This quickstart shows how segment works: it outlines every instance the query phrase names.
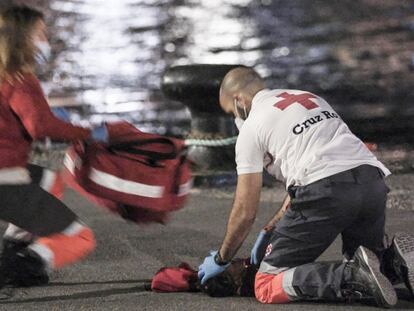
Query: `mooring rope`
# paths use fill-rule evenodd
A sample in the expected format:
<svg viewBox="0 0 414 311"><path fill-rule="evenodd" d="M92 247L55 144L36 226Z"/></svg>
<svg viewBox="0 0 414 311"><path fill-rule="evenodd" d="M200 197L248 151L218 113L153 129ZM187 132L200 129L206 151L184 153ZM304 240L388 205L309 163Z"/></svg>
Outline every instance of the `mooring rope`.
<svg viewBox="0 0 414 311"><path fill-rule="evenodd" d="M30 163L36 164L42 166L49 167L49 166L54 168L59 166L63 159L67 145L63 143L52 143L35 143L32 148L31 159ZM213 147L220 147L231 146L235 144L237 140L237 135L232 137L222 138L191 138L185 139L185 145L188 146Z"/></svg>
<svg viewBox="0 0 414 311"><path fill-rule="evenodd" d="M235 144L237 140L237 136L232 137L216 139L186 139L185 141L185 145L190 146L195 146L216 147L227 146L234 145Z"/></svg>

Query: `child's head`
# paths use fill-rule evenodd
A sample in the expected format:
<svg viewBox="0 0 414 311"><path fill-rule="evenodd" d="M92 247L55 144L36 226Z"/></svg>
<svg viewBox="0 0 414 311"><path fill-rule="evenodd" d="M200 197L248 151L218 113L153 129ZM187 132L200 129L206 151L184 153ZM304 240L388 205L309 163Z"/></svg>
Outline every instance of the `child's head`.
<svg viewBox="0 0 414 311"><path fill-rule="evenodd" d="M42 42L47 44L46 31L43 14L39 11L26 6L10 6L0 12L0 79L11 77L20 76L24 73L33 71L34 66L36 62L36 56L39 51L38 43Z"/></svg>
<svg viewBox="0 0 414 311"><path fill-rule="evenodd" d="M223 297L236 295L241 296L254 296L254 281L257 270L257 268L250 264L250 258L246 259L237 259L233 260L230 266L221 274L213 278L208 280L204 286L202 286L202 291L213 297Z"/></svg>

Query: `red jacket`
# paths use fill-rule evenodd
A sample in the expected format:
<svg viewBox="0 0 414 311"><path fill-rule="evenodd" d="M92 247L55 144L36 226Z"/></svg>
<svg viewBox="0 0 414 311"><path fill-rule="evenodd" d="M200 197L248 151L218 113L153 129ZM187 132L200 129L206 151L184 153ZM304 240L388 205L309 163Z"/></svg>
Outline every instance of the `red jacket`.
<svg viewBox="0 0 414 311"><path fill-rule="evenodd" d="M87 139L90 135L90 130L72 125L64 122L55 117L51 111L45 97L38 80L33 74L26 74L20 82L16 80L12 83L6 81L0 82L0 169L8 167L25 167L27 163L32 141L49 137L52 139L72 141Z"/></svg>

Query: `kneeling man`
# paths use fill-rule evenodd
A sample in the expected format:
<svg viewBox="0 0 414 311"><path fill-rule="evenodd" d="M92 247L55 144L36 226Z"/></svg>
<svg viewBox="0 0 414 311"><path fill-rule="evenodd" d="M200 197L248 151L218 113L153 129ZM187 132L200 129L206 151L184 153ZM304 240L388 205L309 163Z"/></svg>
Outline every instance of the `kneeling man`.
<svg viewBox="0 0 414 311"><path fill-rule="evenodd" d="M345 123L325 100L314 94L305 91L281 89L267 90L260 76L252 68L240 67L230 71L223 80L220 91L220 105L226 113L234 114L240 131L236 146L236 156L238 179L233 207L229 218L226 236L219 250L206 257L199 269L199 276L202 284L225 270L248 234L255 219L262 185L262 171L264 167L278 179L285 183L288 195L280 210L259 235L252 252L252 261L260 265L255 282L255 296L261 303L284 303L297 300L349 300L353 298L374 298L378 306L389 307L397 303L396 293L390 281L404 280L412 294L414 282L414 238L409 235L395 237L391 246L387 248L384 244L385 209L388 189L383 178L391 173L349 129ZM340 234L343 242L343 254L347 260L343 262L314 262Z"/></svg>

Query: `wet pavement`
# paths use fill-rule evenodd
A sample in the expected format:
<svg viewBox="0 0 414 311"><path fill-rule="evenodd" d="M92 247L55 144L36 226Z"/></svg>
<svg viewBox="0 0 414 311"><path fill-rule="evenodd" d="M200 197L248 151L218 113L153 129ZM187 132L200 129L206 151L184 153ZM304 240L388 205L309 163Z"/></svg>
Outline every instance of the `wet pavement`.
<svg viewBox="0 0 414 311"><path fill-rule="evenodd" d="M225 231L227 219L232 200L232 188L220 188L212 189L194 189L188 206L174 215L172 220L167 226L153 225L140 227L126 222L107 213L91 205L69 190L65 196L65 202L79 214L95 231L98 243L95 253L83 262L54 273L48 286L15 290L13 298L7 301L0 301L0 310L8 311L39 310L89 310L164 310L276 310L292 311L297 310L380 310L371 306L356 304L351 305L339 304L298 303L286 305L271 306L258 303L252 298L211 298L199 293L182 293L160 294L145 291L145 285L158 269L166 265L178 265L182 260L189 263L196 268L209 250L217 248L221 242ZM392 176L388 181L392 190L390 194L387 224L387 230L390 235L396 232L412 232L414 221L413 188L414 174ZM273 213L275 206L279 206L284 194L282 187L264 189L259 215L252 231L238 255L242 257L247 257L259 230ZM407 291L400 287L397 292L400 298L396 310L414 310L414 300L410 300ZM337 240L322 256L319 260L341 260L341 241Z"/></svg>

